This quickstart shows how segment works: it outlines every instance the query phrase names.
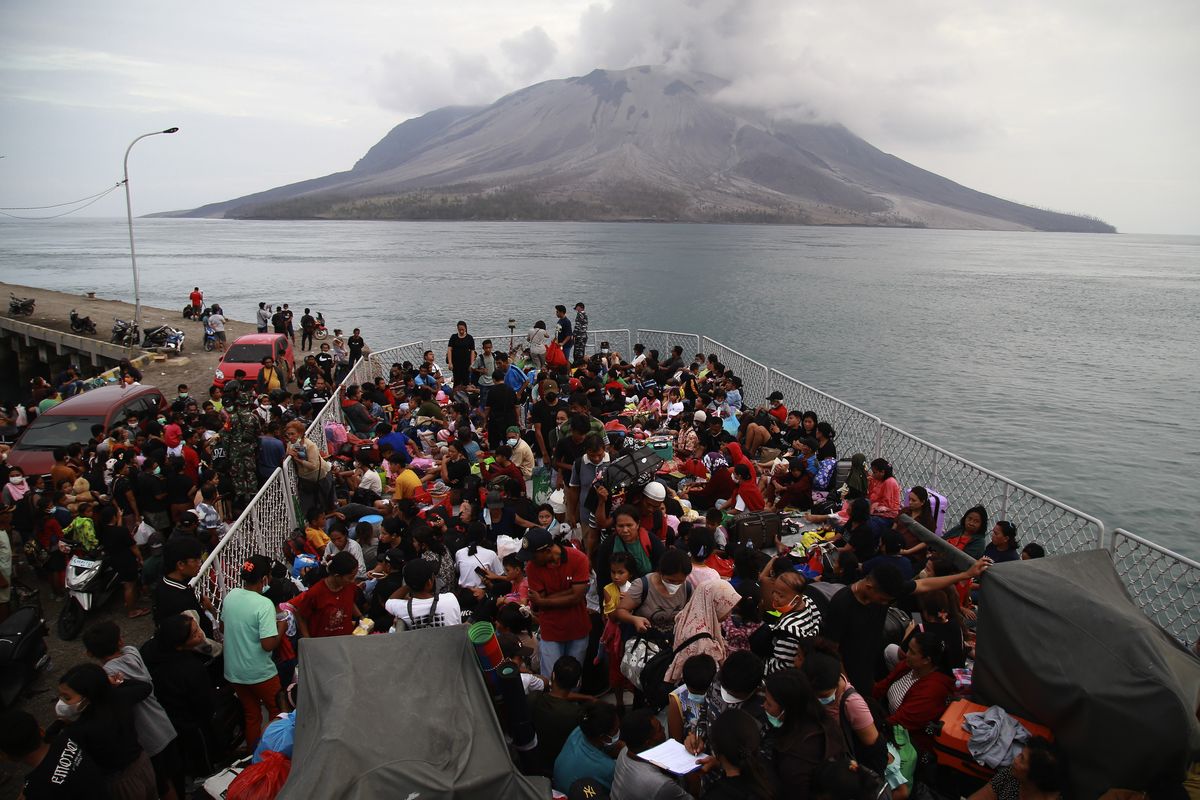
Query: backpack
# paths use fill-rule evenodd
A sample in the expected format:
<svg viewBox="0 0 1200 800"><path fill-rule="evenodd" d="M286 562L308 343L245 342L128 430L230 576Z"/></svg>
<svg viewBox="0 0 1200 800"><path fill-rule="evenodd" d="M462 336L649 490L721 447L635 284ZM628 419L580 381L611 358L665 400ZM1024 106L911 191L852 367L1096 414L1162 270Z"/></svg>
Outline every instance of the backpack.
<svg viewBox="0 0 1200 800"><path fill-rule="evenodd" d="M666 647L660 649L643 663L638 682L648 706L658 712L667 705L669 695L674 686L665 680L665 676L674 658L688 646L704 638L712 638L712 633L700 632L689 638L673 649Z"/></svg>
<svg viewBox="0 0 1200 800"><path fill-rule="evenodd" d="M349 434L347 428L343 423L335 421L330 421L325 424L324 431L326 439L328 452L337 452L343 444L347 443L349 439Z"/></svg>
<svg viewBox="0 0 1200 800"><path fill-rule="evenodd" d="M396 616L395 621L396 631L414 630L423 628L436 627L437 625L435 618L439 595L436 591L433 596L433 600L428 614L423 617L419 620L413 616L413 598L410 596L407 601L407 606L408 622Z"/></svg>
<svg viewBox="0 0 1200 800"><path fill-rule="evenodd" d="M843 695L839 703L839 721L847 750L851 757L860 764L860 768L865 767L879 775L886 769L888 759L886 740L880 727L880 721L883 717L872 701L864 696L874 724L878 732L878 737L874 745L868 746L861 743L850 725L846 715L846 703L851 694L860 694L855 688L849 688Z"/></svg>

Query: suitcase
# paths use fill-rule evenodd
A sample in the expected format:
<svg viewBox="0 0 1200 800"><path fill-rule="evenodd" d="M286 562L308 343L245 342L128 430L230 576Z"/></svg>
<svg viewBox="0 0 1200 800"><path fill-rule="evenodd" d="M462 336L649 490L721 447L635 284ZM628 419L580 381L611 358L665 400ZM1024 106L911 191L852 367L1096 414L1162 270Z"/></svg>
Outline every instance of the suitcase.
<svg viewBox="0 0 1200 800"><path fill-rule="evenodd" d="M727 526L730 542L747 543L758 550L774 546L775 536L783 536L783 522L787 515L778 512L758 511L756 512L746 512L736 515Z"/></svg>
<svg viewBox="0 0 1200 800"><path fill-rule="evenodd" d="M947 500L945 496L926 486L930 506L930 510L935 523L934 527L932 531L937 537L944 537L945 531L945 521L947 506Z"/></svg>
<svg viewBox="0 0 1200 800"><path fill-rule="evenodd" d="M644 447L630 453L623 454L609 463L603 474L603 481L607 489L614 494L624 489L633 488L640 489L655 479L658 469L664 462L662 458L650 448Z"/></svg>
<svg viewBox="0 0 1200 800"><path fill-rule="evenodd" d="M674 457L674 438L671 436L651 436L645 442L645 446L653 450L664 462L671 461Z"/></svg>
<svg viewBox="0 0 1200 800"><path fill-rule="evenodd" d="M964 714L987 711L987 707L965 700L955 700L947 708L938 722L932 723L928 732L935 736L934 750L938 764L975 778L988 780L995 771L975 761L969 752L968 745L970 735L962 726ZM1033 736L1040 736L1052 741L1052 734L1048 728L1014 716Z"/></svg>

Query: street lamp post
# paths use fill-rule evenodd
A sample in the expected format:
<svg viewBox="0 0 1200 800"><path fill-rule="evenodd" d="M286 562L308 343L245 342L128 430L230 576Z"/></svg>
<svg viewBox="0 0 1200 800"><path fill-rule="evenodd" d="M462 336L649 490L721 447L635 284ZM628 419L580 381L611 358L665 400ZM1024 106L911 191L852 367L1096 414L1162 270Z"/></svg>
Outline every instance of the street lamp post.
<svg viewBox="0 0 1200 800"><path fill-rule="evenodd" d="M129 185L128 162L130 152L135 144L142 139L150 136L162 134L173 134L179 131L179 127L172 127L164 130L148 133L137 137L129 144L124 157L124 183L127 205L127 216L133 277L134 295L135 302L134 325L134 332L141 332L139 273L136 262L131 203ZM134 341L136 345L136 334Z"/></svg>

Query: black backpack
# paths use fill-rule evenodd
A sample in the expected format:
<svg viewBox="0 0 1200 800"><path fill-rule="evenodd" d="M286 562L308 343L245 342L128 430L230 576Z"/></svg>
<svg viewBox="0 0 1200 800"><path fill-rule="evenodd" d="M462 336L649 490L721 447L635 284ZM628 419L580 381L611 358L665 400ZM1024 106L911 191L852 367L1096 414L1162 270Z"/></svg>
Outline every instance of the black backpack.
<svg viewBox="0 0 1200 800"><path fill-rule="evenodd" d="M670 692L674 689L674 685L665 681L665 675L676 655L688 646L703 638L712 638L712 633L702 632L689 638L673 649L663 648L644 664L639 680L640 687L649 707L657 712L666 706Z"/></svg>

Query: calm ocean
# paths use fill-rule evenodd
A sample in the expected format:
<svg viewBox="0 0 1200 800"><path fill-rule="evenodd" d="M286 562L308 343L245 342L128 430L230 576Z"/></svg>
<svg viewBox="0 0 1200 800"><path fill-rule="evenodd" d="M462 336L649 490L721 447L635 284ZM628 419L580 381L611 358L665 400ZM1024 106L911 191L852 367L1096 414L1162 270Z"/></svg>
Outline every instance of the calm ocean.
<svg viewBox="0 0 1200 800"><path fill-rule="evenodd" d="M502 331L512 316L523 331L536 319L553 320L553 304L587 303L592 328L657 328L701 333L882 417L886 421L1095 516L1195 557L1200 555L1195 523L1200 506L1200 279L1200 237L1184 237L660 224L319 222L252 222L151 219L136 222L144 304L179 309L196 283L232 317L252 321L258 300L319 308L333 327L359 327L375 349L418 339L448 336L459 317L479 331ZM132 292L125 220L0 223L0 276L6 281L130 300Z"/></svg>

